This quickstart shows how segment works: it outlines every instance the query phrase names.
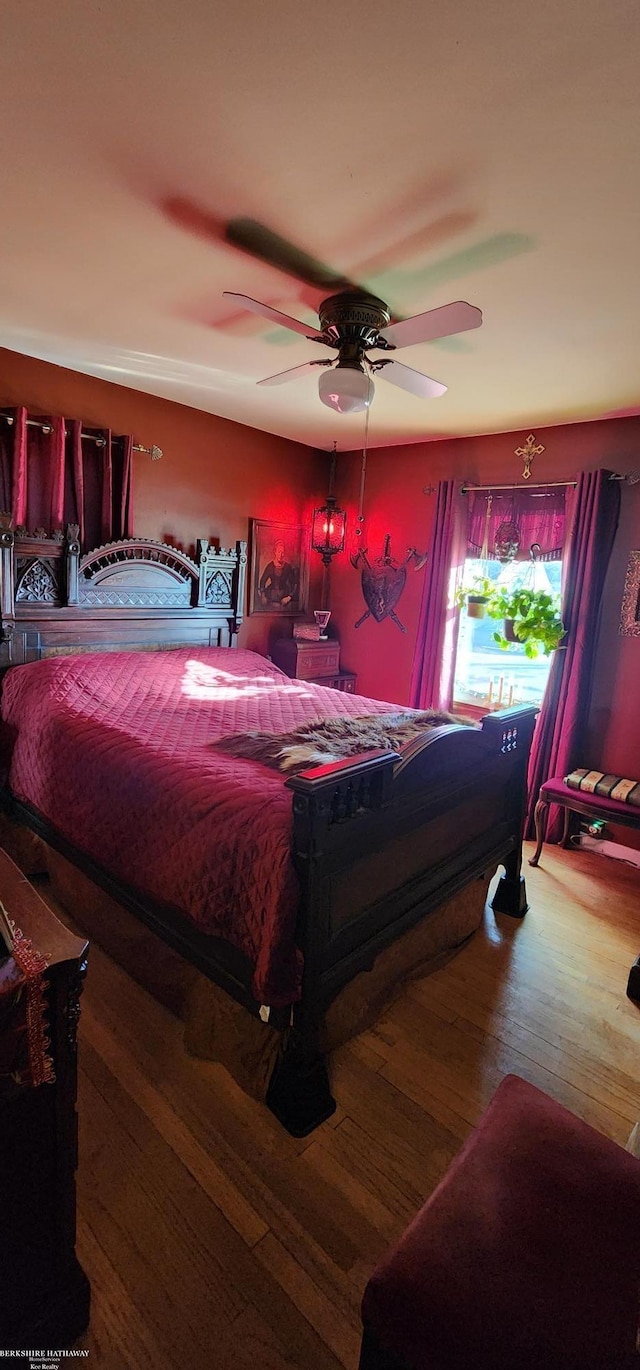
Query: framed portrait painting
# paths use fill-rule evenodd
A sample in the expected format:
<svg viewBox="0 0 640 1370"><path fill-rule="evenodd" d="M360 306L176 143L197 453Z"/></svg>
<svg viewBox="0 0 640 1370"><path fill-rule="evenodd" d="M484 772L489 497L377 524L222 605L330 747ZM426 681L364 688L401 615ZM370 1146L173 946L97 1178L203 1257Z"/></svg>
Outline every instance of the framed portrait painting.
<svg viewBox="0 0 640 1370"><path fill-rule="evenodd" d="M290 526L271 521L251 519L251 577L249 610L250 614L297 615L306 612L308 591L308 534L302 526Z"/></svg>

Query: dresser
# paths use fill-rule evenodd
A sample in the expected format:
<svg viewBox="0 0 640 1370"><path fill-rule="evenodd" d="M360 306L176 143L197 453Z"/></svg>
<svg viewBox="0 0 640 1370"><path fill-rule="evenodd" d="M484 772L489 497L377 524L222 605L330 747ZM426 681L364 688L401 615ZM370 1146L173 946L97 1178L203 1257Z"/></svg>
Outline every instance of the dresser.
<svg viewBox="0 0 640 1370"><path fill-rule="evenodd" d="M90 1287L75 1255L77 1135L76 1092L76 1042L81 984L86 966L87 943L72 934L57 920L13 862L0 849L0 898L14 923L37 950L48 957L49 965L41 981L44 1013L50 1044L48 1050L56 1080L35 1085L18 1082L25 1062L31 1059L24 1046L24 1030L26 985L22 985L19 997L5 990L0 997L0 1349L66 1348L82 1334L89 1320ZM12 966L3 961L5 975Z"/></svg>
<svg viewBox="0 0 640 1370"><path fill-rule="evenodd" d="M278 640L274 645L271 654L274 664L292 678L326 686L350 693L355 693L357 678L353 672L340 671L340 650L338 641L334 639L314 641L286 638Z"/></svg>

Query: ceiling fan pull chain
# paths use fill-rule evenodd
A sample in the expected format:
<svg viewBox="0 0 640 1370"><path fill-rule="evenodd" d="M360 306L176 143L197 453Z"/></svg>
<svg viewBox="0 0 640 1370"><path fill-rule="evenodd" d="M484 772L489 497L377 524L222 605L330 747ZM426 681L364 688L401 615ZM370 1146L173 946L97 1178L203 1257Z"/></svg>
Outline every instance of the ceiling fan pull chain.
<svg viewBox="0 0 640 1370"><path fill-rule="evenodd" d="M362 527L364 520L363 507L366 473L369 422L370 418L370 405L366 407L365 416L365 425L361 472L359 499L359 510L355 535L358 537L362 536Z"/></svg>

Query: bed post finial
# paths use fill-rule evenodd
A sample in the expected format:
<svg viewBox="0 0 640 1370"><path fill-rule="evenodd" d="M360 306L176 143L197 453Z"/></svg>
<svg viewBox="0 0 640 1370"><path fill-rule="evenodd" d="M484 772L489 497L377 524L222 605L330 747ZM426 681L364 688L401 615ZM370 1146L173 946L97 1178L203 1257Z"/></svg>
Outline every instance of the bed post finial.
<svg viewBox="0 0 640 1370"><path fill-rule="evenodd" d="M237 590L236 599L235 632L240 628L244 618L245 593L247 560L247 544L246 540L238 540L236 546L238 559L237 566Z"/></svg>
<svg viewBox="0 0 640 1370"><path fill-rule="evenodd" d="M6 511L0 511L0 609L2 621L2 633L3 637L9 636L13 628L14 616L14 533L12 525L12 514Z"/></svg>
<svg viewBox="0 0 640 1370"><path fill-rule="evenodd" d="M206 602L208 559L207 555L209 547L209 539L197 539L197 560L199 572L197 603L197 607L206 607Z"/></svg>
<svg viewBox="0 0 640 1370"><path fill-rule="evenodd" d="M68 523L66 531L66 592L68 605L76 605L78 601L78 573L80 549L79 536L79 525Z"/></svg>

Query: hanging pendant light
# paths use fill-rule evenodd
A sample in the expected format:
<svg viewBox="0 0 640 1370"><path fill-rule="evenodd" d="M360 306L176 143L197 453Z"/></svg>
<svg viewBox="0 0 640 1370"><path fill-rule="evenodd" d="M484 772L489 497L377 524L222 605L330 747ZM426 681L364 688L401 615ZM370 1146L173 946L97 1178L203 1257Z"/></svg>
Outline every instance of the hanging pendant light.
<svg viewBox="0 0 640 1370"><path fill-rule="evenodd" d="M320 554L324 565L329 566L334 556L344 550L346 527L346 514L344 510L340 509L334 496L329 494L324 505L314 510L312 530L312 549Z"/></svg>

